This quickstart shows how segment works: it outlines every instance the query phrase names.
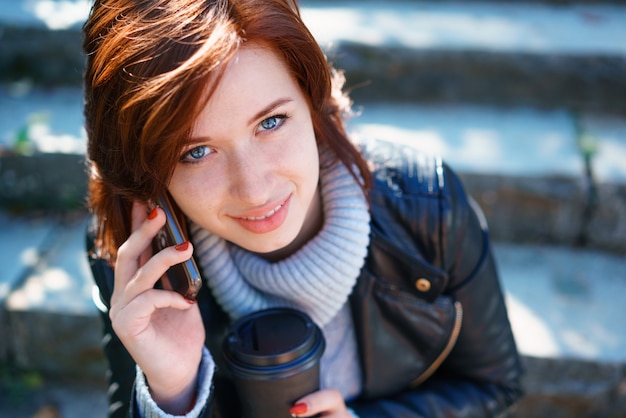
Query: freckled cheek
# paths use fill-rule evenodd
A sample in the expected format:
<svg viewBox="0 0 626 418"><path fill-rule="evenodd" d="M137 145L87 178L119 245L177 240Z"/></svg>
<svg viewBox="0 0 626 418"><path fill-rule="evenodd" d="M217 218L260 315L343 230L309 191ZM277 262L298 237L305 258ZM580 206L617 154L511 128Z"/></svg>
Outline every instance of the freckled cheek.
<svg viewBox="0 0 626 418"><path fill-rule="evenodd" d="M206 195L205 191L208 187L204 187L201 179L195 176L181 174L181 175L173 177L172 181L169 186L170 193L171 193L183 211L187 212L194 209L198 205L203 203L202 201Z"/></svg>
<svg viewBox="0 0 626 418"><path fill-rule="evenodd" d="M300 182L308 182L315 173L318 168L317 149L295 147L297 148L283 148L270 159L271 163L268 167L272 173L278 176Z"/></svg>
<svg viewBox="0 0 626 418"><path fill-rule="evenodd" d="M301 148L303 148L298 154L299 160L299 165L303 171L308 171L307 176L318 174L319 166L319 152L317 144L315 138L314 134L311 132L309 139L305 141Z"/></svg>
<svg viewBox="0 0 626 418"><path fill-rule="evenodd" d="M318 150L315 136L312 125L304 124L305 125L292 130L288 135L285 141L282 141L276 152L276 158L284 159L288 159L290 165L299 166L301 170L311 164L312 160L317 161Z"/></svg>

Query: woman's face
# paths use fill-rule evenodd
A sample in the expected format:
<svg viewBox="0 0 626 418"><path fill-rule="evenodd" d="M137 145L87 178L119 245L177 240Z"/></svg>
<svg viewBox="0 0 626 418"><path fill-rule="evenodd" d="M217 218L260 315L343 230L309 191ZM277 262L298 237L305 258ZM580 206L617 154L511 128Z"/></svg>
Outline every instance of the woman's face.
<svg viewBox="0 0 626 418"><path fill-rule="evenodd" d="M169 191L183 212L195 223L237 245L257 253L288 255L318 231L322 215L318 189L319 167L318 151L308 104L296 81L292 78L285 64L269 49L256 46L244 46L228 64L216 90L195 122L190 141L184 149L169 185Z"/></svg>

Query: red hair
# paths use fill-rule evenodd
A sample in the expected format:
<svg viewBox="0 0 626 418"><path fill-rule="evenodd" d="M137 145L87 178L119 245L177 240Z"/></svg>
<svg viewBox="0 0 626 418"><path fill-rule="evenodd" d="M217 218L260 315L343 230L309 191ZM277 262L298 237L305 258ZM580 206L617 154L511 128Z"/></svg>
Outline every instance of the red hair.
<svg viewBox="0 0 626 418"><path fill-rule="evenodd" d="M366 163L346 135L343 124L344 115L349 109L349 101L341 91L343 77L329 65L321 49L302 21L295 0L100 0L95 2L84 28L84 48L87 58L85 77L85 114L88 143L87 155L91 170L89 204L97 219L96 237L100 255L114 261L118 248L130 233L130 209L133 200L148 201L165 190L201 106L209 97L202 97L208 81L214 87L217 83L225 64L245 42L254 42L268 46L282 58L308 100L317 140L333 149L338 157L361 181L365 193L370 182Z"/></svg>

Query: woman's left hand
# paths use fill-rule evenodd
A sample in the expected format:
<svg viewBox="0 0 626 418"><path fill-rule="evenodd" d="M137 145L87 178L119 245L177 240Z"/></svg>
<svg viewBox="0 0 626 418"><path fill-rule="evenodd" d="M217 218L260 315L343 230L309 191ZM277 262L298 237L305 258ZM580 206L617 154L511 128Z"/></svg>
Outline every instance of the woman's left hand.
<svg viewBox="0 0 626 418"><path fill-rule="evenodd" d="M312 393L298 400L290 410L293 417L311 417L316 416L338 418L351 418L353 415L348 411L343 398L339 391L335 389L324 389Z"/></svg>

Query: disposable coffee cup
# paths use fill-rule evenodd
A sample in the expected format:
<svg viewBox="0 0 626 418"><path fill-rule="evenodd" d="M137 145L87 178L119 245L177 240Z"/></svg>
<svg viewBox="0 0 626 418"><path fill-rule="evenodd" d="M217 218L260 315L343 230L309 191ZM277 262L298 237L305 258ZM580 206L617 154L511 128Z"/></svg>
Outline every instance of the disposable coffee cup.
<svg viewBox="0 0 626 418"><path fill-rule="evenodd" d="M243 418L291 418L289 410L296 400L319 389L320 385L319 362L325 348L324 336L318 326L303 312L287 308L273 308L252 313L241 318L232 325L223 345L223 354L236 386Z"/></svg>

